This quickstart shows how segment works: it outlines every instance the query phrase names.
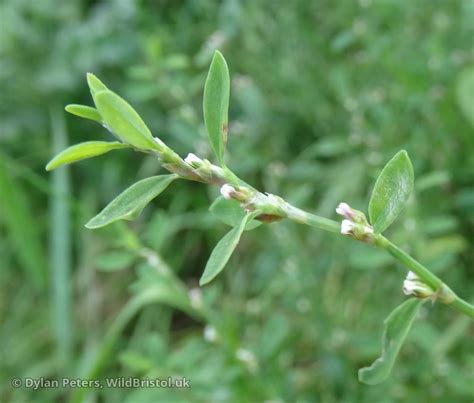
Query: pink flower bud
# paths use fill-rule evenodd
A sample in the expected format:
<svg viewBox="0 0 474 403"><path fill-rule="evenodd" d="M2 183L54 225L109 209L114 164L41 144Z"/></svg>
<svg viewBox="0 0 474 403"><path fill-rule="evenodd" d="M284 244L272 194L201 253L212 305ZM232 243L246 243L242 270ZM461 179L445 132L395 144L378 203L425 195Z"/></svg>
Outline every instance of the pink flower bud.
<svg viewBox="0 0 474 403"><path fill-rule="evenodd" d="M227 184L225 184L221 187L220 191L221 195L226 199L228 200L233 198L233 197L236 193L236 189L233 187Z"/></svg>
<svg viewBox="0 0 474 403"><path fill-rule="evenodd" d="M341 203L340 203L336 209L336 213L342 216L347 219L352 219L354 214L354 211L347 203L343 202Z"/></svg>

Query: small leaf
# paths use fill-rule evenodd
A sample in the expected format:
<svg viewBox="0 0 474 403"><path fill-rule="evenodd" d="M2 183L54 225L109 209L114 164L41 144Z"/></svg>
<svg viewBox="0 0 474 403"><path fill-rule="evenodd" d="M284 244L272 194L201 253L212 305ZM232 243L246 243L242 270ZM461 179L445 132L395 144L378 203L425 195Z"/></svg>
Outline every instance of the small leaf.
<svg viewBox="0 0 474 403"><path fill-rule="evenodd" d="M375 184L369 204L369 213L370 221L374 228L375 232L380 233L390 226L399 214L405 205L412 191L414 183L414 176L412 164L406 151L402 150L395 155L385 166L379 176Z"/></svg>
<svg viewBox="0 0 474 403"><path fill-rule="evenodd" d="M47 164L46 169L48 172L63 165L70 164L85 159L90 158L104 154L115 149L131 148L129 145L118 142L89 141L77 144L66 149L57 155Z"/></svg>
<svg viewBox="0 0 474 403"><path fill-rule="evenodd" d="M166 189L169 184L179 176L172 174L170 175L160 175L144 179L134 184L120 194L97 215L86 224L86 227L90 229L100 228L120 219L131 220L137 217L148 203Z"/></svg>
<svg viewBox="0 0 474 403"><path fill-rule="evenodd" d="M247 223L255 217L259 213L254 211L245 215L239 224L226 234L217 244L211 254L201 277L199 283L202 286L213 280L224 268L231 256L238 243Z"/></svg>
<svg viewBox="0 0 474 403"><path fill-rule="evenodd" d="M95 100L96 106L108 130L109 130L120 139L138 149L147 150L156 149L157 145L150 131L136 111L123 99L116 94L110 91L103 91L95 94Z"/></svg>
<svg viewBox="0 0 474 403"><path fill-rule="evenodd" d="M403 343L411 327L423 301L418 299L409 299L394 309L384 322L385 325L382 340L382 353L380 357L374 361L370 367L361 368L358 373L359 381L370 385L374 385L382 382L387 379L394 365L396 358Z"/></svg>
<svg viewBox="0 0 474 403"><path fill-rule="evenodd" d="M205 126L207 130L209 141L219 163L223 164L225 147L227 140L228 112L230 85L229 71L225 60L222 54L216 50L209 70L205 85L204 92L203 106Z"/></svg>
<svg viewBox="0 0 474 403"><path fill-rule="evenodd" d="M75 104L70 104L65 107L65 110L70 113L74 115L101 123L101 117L97 109L87 106Z"/></svg>
<svg viewBox="0 0 474 403"><path fill-rule="evenodd" d="M236 200L232 199L228 200L221 196L213 202L209 209L211 213L224 223L230 226L234 227L240 224L240 223L246 214L242 208L240 207L240 203ZM262 221L252 220L246 224L245 230L251 230L261 225Z"/></svg>
<svg viewBox="0 0 474 403"><path fill-rule="evenodd" d="M92 73L87 73L87 81L91 94L94 98L95 94L101 91L105 91L109 89Z"/></svg>

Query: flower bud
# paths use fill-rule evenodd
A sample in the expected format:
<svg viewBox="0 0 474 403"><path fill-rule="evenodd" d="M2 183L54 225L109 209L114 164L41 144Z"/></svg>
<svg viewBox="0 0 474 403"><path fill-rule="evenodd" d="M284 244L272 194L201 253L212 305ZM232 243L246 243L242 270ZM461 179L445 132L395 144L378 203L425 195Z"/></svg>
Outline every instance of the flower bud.
<svg viewBox="0 0 474 403"><path fill-rule="evenodd" d="M352 209L347 203L343 202L341 202L336 209L336 213L342 216L347 219L351 219L353 210Z"/></svg>
<svg viewBox="0 0 474 403"><path fill-rule="evenodd" d="M228 184L224 184L221 188L220 190L221 194L224 198L228 200L231 199L235 199L241 202L247 202L250 197L251 197L252 193L250 189L245 187L234 187Z"/></svg>
<svg viewBox="0 0 474 403"><path fill-rule="evenodd" d="M341 234L346 235L351 235L354 228L354 223L351 221L346 219L342 221L341 226Z"/></svg>
<svg viewBox="0 0 474 403"><path fill-rule="evenodd" d="M198 168L202 163L202 160L194 154L193 153L189 153L185 159L183 160L194 168Z"/></svg>
<svg viewBox="0 0 474 403"><path fill-rule="evenodd" d="M354 209L344 202L342 202L337 206L336 211L336 213L342 216L346 219L353 221L355 223L368 225L368 222L364 213L360 211Z"/></svg>
<svg viewBox="0 0 474 403"><path fill-rule="evenodd" d="M404 279L402 290L405 295L412 295L418 298L425 298L429 297L434 294L434 290L424 283L421 280L415 273L409 271L405 280Z"/></svg>
<svg viewBox="0 0 474 403"><path fill-rule="evenodd" d="M221 195L226 199L228 200L232 199L236 192L235 188L227 184L225 184L221 187L220 191Z"/></svg>

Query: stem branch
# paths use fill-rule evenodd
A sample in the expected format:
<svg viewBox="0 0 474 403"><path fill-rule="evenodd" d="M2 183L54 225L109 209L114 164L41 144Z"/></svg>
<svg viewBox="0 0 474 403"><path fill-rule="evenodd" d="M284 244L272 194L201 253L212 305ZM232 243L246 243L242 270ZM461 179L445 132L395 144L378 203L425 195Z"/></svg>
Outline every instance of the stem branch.
<svg viewBox="0 0 474 403"><path fill-rule="evenodd" d="M266 196L239 178L226 167L219 167L194 156L194 165L187 163L177 156L171 159L167 169L173 168L185 173L184 178L216 185L231 184L235 186L243 186L252 191L254 204L258 201L259 207L265 211L265 207L273 215L280 218L287 218L300 224L304 224L334 233L341 233L341 224L336 221L312 214L293 206L277 196L270 195ZM456 295L443 281L424 266L386 238L380 234L372 234L373 245L385 250L415 274L427 285L435 291L435 298L474 319L474 306L465 301Z"/></svg>

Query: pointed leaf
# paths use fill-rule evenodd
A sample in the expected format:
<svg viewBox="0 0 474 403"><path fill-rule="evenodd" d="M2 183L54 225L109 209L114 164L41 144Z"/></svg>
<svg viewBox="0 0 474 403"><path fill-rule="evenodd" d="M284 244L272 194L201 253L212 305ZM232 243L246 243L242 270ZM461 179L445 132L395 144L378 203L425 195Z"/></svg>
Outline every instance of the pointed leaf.
<svg viewBox="0 0 474 403"><path fill-rule="evenodd" d="M369 204L369 213L370 221L377 233L383 232L396 218L404 207L412 191L414 183L414 176L412 164L406 151L402 150L395 155L384 167L375 184Z"/></svg>
<svg viewBox="0 0 474 403"><path fill-rule="evenodd" d="M238 226L246 214L242 208L240 207L240 203L236 200L232 199L228 200L221 196L213 202L209 209L211 213L224 223L232 227ZM246 224L245 230L251 230L261 225L262 221L252 220Z"/></svg>
<svg viewBox="0 0 474 403"><path fill-rule="evenodd" d="M47 164L46 169L48 172L63 165L70 164L85 159L90 158L104 154L115 149L131 148L128 144L124 144L119 142L90 141L77 144L66 149L57 155Z"/></svg>
<svg viewBox="0 0 474 403"><path fill-rule="evenodd" d="M169 184L179 176L172 174L170 175L160 175L144 179L131 186L120 194L97 215L86 224L86 227L90 229L100 228L120 219L131 220L137 217L148 203L166 189Z"/></svg>
<svg viewBox="0 0 474 403"><path fill-rule="evenodd" d="M136 111L123 99L116 94L110 91L103 91L95 94L95 103L104 123L108 129L120 139L138 149L147 150L152 150L157 148L157 144L154 139L150 131Z"/></svg>
<svg viewBox="0 0 474 403"><path fill-rule="evenodd" d="M387 379L394 365L396 358L403 343L416 317L420 307L423 301L418 299L409 299L395 309L387 318L384 322L385 325L382 340L382 354L371 366L360 369L358 373L359 381L370 385L374 385L382 382Z"/></svg>
<svg viewBox="0 0 474 403"><path fill-rule="evenodd" d="M231 256L238 243L247 223L255 217L259 212L252 212L244 216L239 225L235 227L222 238L215 247L210 256L202 276L201 277L199 283L202 286L213 280L224 268Z"/></svg>
<svg viewBox="0 0 474 403"><path fill-rule="evenodd" d="M109 89L92 73L87 73L87 81L91 94L94 98L95 94L101 91L105 91Z"/></svg>
<svg viewBox="0 0 474 403"><path fill-rule="evenodd" d="M74 115L101 123L101 117L97 109L87 106L75 104L70 104L65 107L65 110L70 113Z"/></svg>
<svg viewBox="0 0 474 403"><path fill-rule="evenodd" d="M205 85L204 92L203 106L205 126L207 130L209 141L219 163L223 164L225 147L227 140L228 112L230 86L229 71L225 60L222 54L216 50L210 67Z"/></svg>

